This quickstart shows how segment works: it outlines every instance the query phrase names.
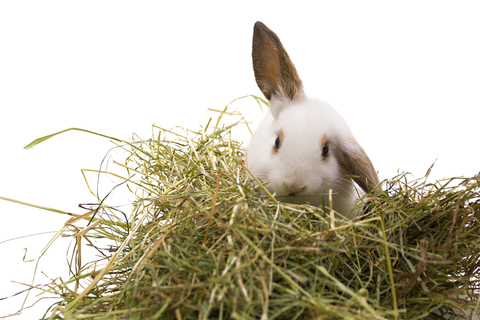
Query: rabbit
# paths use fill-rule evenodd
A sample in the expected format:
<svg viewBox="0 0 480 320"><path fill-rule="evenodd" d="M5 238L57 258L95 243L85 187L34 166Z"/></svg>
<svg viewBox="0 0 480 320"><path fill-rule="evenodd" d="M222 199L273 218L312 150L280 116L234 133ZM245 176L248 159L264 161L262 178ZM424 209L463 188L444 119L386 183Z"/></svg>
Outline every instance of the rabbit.
<svg viewBox="0 0 480 320"><path fill-rule="evenodd" d="M256 22L254 27L252 57L255 77L258 87L269 102L269 111L254 133L246 150L246 162L252 174L263 182L268 180L267 189L276 195L279 200L287 202L329 207L329 189L333 192L333 207L336 213L351 219L356 199L363 194L371 191L380 184L373 165L363 148L359 145L343 117L325 102L309 97L304 93L302 81L299 77L295 67L277 35L261 22Z"/></svg>

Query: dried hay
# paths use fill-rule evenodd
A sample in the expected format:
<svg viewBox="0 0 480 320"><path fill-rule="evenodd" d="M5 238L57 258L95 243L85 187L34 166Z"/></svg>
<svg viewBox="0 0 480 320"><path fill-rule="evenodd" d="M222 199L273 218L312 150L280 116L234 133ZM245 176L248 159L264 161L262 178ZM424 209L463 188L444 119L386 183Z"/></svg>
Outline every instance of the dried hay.
<svg viewBox="0 0 480 320"><path fill-rule="evenodd" d="M77 242L76 253L70 264L79 266L68 281L57 280L41 290L61 298L50 312L50 319L366 319L446 319L454 312L478 308L480 252L480 176L469 178L455 178L432 184L423 179L409 182L405 173L384 182L385 191L366 195L369 212L350 221L336 220L328 208L280 203L271 195L261 192L262 186L253 186L242 160L243 146L232 138L231 131L239 122L223 126L221 119L226 113L225 109L216 124L201 130L180 133L158 128L151 139L116 143L129 153L124 166L129 174L121 179L136 196L133 213L123 213L103 202L94 210L70 220L61 233ZM83 261L81 249L86 242L100 253L95 261Z"/></svg>

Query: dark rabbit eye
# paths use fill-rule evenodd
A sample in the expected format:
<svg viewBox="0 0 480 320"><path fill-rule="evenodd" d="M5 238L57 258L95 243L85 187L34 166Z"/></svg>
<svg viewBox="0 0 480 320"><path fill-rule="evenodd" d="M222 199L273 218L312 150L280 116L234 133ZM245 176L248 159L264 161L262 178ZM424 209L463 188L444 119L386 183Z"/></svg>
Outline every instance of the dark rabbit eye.
<svg viewBox="0 0 480 320"><path fill-rule="evenodd" d="M329 150L328 143L326 143L323 147L322 151L322 155L323 157L327 156Z"/></svg>
<svg viewBox="0 0 480 320"><path fill-rule="evenodd" d="M280 141L279 137L277 136L275 140L275 144L273 145L275 145L275 149L277 150L279 149Z"/></svg>

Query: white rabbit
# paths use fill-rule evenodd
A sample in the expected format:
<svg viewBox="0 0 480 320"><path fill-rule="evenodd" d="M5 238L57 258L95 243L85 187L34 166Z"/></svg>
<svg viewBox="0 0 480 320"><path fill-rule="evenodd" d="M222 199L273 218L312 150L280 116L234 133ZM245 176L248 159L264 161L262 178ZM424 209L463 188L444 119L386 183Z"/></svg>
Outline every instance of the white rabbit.
<svg viewBox="0 0 480 320"><path fill-rule="evenodd" d="M351 210L360 193L355 187L355 183L365 192L369 192L379 184L376 172L369 158L362 147L358 144L344 119L328 104L319 100L307 97L304 92L302 82L298 75L295 67L276 34L260 22L256 22L254 28L252 58L254 71L257 84L264 95L269 100L270 111L261 123L253 136L247 149L247 165L255 176L264 182L268 180L267 188L278 195L280 200L292 203L307 203L318 206L329 206L328 196L321 195L333 191L333 208L344 217L351 216Z"/></svg>

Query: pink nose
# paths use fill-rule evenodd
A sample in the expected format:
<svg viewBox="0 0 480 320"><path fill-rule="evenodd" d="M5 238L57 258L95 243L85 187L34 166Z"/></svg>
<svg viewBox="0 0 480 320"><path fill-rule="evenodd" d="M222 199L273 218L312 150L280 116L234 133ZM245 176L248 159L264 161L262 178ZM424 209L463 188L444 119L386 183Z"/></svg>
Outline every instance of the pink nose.
<svg viewBox="0 0 480 320"><path fill-rule="evenodd" d="M289 182L285 182L285 187L289 195L290 194L295 194L299 193L305 189L305 186L297 181L287 181Z"/></svg>

